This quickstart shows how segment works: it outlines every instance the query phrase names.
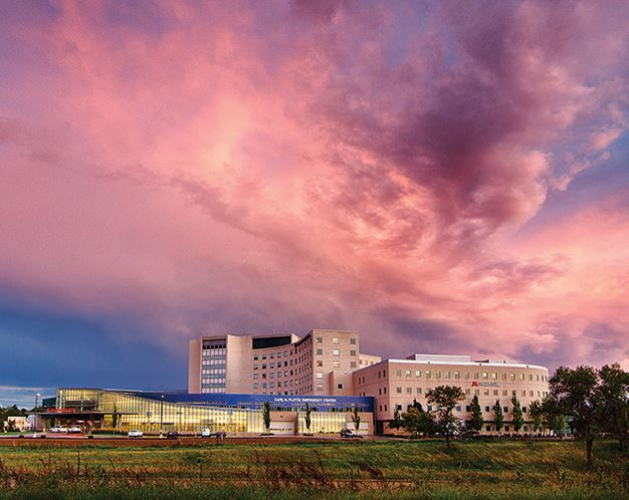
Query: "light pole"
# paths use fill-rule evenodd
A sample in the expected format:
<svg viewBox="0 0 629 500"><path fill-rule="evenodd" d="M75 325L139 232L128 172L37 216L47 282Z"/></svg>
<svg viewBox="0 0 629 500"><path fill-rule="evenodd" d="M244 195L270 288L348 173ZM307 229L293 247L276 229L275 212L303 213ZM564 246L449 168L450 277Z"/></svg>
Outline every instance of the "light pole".
<svg viewBox="0 0 629 500"><path fill-rule="evenodd" d="M40 394L38 393L36 393L36 397L34 411L34 430L36 433L37 429L37 418L38 404L38 400L40 396Z"/></svg>

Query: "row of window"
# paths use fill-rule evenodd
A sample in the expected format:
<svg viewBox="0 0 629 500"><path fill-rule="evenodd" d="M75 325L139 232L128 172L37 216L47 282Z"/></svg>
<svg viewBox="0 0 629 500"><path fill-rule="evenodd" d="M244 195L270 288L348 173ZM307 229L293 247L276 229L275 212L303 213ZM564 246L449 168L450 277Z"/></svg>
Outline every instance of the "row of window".
<svg viewBox="0 0 629 500"><path fill-rule="evenodd" d="M528 397L535 397L537 392L537 397L543 397L547 395L547 391L539 391L530 390L528 391L523 389L519 392L522 397L526 397L528 392ZM489 389L483 389L483 396L489 396L492 391L494 396L500 396L500 390L496 389L491 390ZM413 387L406 387L406 394L413 395ZM403 387L396 387L396 394L403 394ZM386 387L384 387L379 389L379 395L386 394ZM502 396L508 396L510 391L504 388L502 391ZM422 387L416 387L416 393L421 395L423 391ZM480 389L474 389L473 395L480 396ZM467 388L464 392L468 395L472 395L471 389ZM511 395L516 396L518 395L516 390L511 390Z"/></svg>
<svg viewBox="0 0 629 500"><path fill-rule="evenodd" d="M340 344L340 338L338 337L332 337L332 343L335 344ZM351 337L349 341L350 345L355 345L358 343L357 342L356 338L352 337ZM323 343L323 337L316 337L316 342L319 343Z"/></svg>
<svg viewBox="0 0 629 500"><path fill-rule="evenodd" d="M439 370L433 372L432 370L425 370L424 373L425 378L432 379L434 373L435 378L453 379L457 380L462 378L469 379L472 374L474 380L497 380L500 378L505 381L514 381L519 380L524 382L527 378L527 374L523 373L518 374L514 373L503 373L501 378L497 372L471 372L451 371L447 370L443 371ZM402 377L408 378L413 377L418 378L422 378L422 370L407 370L395 369L395 377L399 378ZM528 373L528 381L547 382L549 378L545 375ZM386 370L378 371L378 379L386 378ZM358 378L358 384L365 384L365 377L363 376Z"/></svg>

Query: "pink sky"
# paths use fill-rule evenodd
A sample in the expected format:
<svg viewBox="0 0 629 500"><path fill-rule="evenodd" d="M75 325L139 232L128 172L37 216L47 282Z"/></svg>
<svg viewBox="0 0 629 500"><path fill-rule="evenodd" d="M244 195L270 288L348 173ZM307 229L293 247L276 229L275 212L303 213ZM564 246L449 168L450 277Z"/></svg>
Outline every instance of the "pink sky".
<svg viewBox="0 0 629 500"><path fill-rule="evenodd" d="M0 287L9 298L2 308L91 319L123 343L133 336L185 355L186 338L208 333L266 333L288 329L302 334L311 328L346 328L361 331L363 351L398 357L415 352L467 353L484 357L509 357L547 365L620 362L629 367L629 193L627 125L629 61L629 8L625 2L210 2L13 2L0 7Z"/></svg>

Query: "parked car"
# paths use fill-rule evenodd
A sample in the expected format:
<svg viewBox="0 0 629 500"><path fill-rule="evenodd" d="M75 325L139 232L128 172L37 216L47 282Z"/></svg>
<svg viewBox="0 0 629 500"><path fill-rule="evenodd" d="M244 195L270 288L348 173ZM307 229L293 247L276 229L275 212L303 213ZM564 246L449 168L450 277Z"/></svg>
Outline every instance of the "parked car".
<svg viewBox="0 0 629 500"><path fill-rule="evenodd" d="M53 433L57 433L61 431L59 431L59 426L54 426L49 429L49 432Z"/></svg>
<svg viewBox="0 0 629 500"><path fill-rule="evenodd" d="M51 427L51 432L62 433L68 433L68 428L65 426L57 426L52 428Z"/></svg>
<svg viewBox="0 0 629 500"><path fill-rule="evenodd" d="M71 426L68 430L68 433L79 434L82 432L81 429L82 428L78 425L73 425L75 426Z"/></svg>
<svg viewBox="0 0 629 500"><path fill-rule="evenodd" d="M177 431L173 430L169 431L168 430L167 436L166 434L167 439L178 439L179 436Z"/></svg>
<svg viewBox="0 0 629 500"><path fill-rule="evenodd" d="M346 438L353 438L358 437L356 434L349 429L342 429L340 432L340 436Z"/></svg>
<svg viewBox="0 0 629 500"><path fill-rule="evenodd" d="M224 431L211 432L209 428L204 428L202 431L201 436L204 438L210 438L215 437L220 439L224 439L226 436L226 432Z"/></svg>
<svg viewBox="0 0 629 500"><path fill-rule="evenodd" d="M128 437L131 438L142 438L143 436L143 432L138 430L132 430L128 432Z"/></svg>

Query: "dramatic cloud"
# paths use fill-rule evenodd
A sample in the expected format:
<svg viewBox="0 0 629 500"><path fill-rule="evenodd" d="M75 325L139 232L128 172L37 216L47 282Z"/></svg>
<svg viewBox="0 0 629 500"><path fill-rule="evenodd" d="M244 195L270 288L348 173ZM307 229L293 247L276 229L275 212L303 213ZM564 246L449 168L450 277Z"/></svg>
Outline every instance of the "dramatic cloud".
<svg viewBox="0 0 629 500"><path fill-rule="evenodd" d="M558 2L289 2L181 2L85 3L69 2L21 2L0 8L0 313L51 322L71 318L74 333L97 338L106 366L117 366L116 352L129 356L135 345L159 349L145 359L171 358L172 366L158 384L182 385L187 337L216 332L251 333L331 327L359 329L365 350L398 357L414 351L461 352L484 356L520 357L549 364L629 361L629 261L629 179L626 175L629 37L629 10L624 3ZM6 383L56 385L62 378L43 380L24 366L0 373ZM58 352L54 337L21 326L24 345L36 340ZM29 363L28 349L13 341L0 355ZM127 377L130 386L155 386L155 378L150 373ZM92 384L108 385L106 373L84 373ZM0 322L0 337L10 337L10 324Z"/></svg>

